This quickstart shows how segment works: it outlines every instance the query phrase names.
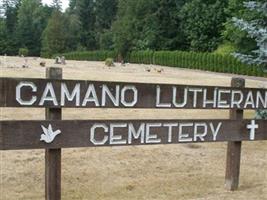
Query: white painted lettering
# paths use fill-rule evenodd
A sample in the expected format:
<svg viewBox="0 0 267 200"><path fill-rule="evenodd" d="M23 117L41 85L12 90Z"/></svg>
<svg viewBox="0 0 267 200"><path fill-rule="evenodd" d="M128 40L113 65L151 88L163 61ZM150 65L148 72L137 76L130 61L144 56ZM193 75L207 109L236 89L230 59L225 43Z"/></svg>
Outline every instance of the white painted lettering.
<svg viewBox="0 0 267 200"><path fill-rule="evenodd" d="M157 85L156 90L156 107L171 107L171 104L169 103L161 103L161 97L160 93L161 95L161 90L160 86Z"/></svg>
<svg viewBox="0 0 267 200"><path fill-rule="evenodd" d="M154 127L160 127L163 125L160 123L147 123L146 126L146 141L147 145L149 143L159 143L161 142L161 138L160 140L156 134L154 134L150 133L150 129Z"/></svg>
<svg viewBox="0 0 267 200"><path fill-rule="evenodd" d="M37 90L37 88L35 84L31 82L20 82L16 87L16 98L17 102L21 105L32 105L36 102L37 98L36 96L32 96L30 100L23 100L21 97L21 89L24 87L30 87L32 91L32 92L36 92Z"/></svg>
<svg viewBox="0 0 267 200"><path fill-rule="evenodd" d="M217 140L217 136L222 125L222 122L219 122L216 128L215 130L215 128L213 124L214 123L211 123L209 124L212 132L213 137L213 141L216 141Z"/></svg>
<svg viewBox="0 0 267 200"><path fill-rule="evenodd" d="M104 145L108 140L108 136L104 136L103 140L97 141L95 138L95 131L98 127L99 128L103 129L106 134L108 131L108 127L104 124L96 123L98 124L95 124L91 127L90 132L90 141L95 145Z"/></svg>
<svg viewBox="0 0 267 200"><path fill-rule="evenodd" d="M140 138L141 142L142 145L144 143L145 131L145 125L144 123L140 123L142 124L140 125L138 130L136 132L136 129L135 129L133 124L131 122L128 126L128 143L130 144L132 143L132 139L136 139Z"/></svg>
<svg viewBox="0 0 267 200"><path fill-rule="evenodd" d="M52 83L48 82L46 86L40 101L39 104L41 106L43 106L46 100L47 101L52 101L53 103L53 105L58 106L58 104L55 93ZM49 95L49 92L51 96L47 96Z"/></svg>
<svg viewBox="0 0 267 200"><path fill-rule="evenodd" d="M183 133L183 128L186 127L192 127L193 125L193 123L180 123L179 126L179 136L178 138L179 142L191 142L192 140L192 138L190 138L188 133Z"/></svg>
<svg viewBox="0 0 267 200"><path fill-rule="evenodd" d="M82 106L86 106L88 102L93 102L97 108L98 107L100 106L99 101L97 97L95 88L93 84L89 84L89 86L88 86L86 94L82 103Z"/></svg>
<svg viewBox="0 0 267 200"><path fill-rule="evenodd" d="M61 86L61 106L64 106L65 104L65 97L66 97L68 101L73 101L75 97L76 99L76 104L74 105L79 106L80 104L80 85L79 83L75 85L75 86L71 94L70 93L65 83L62 83Z"/></svg>
<svg viewBox="0 0 267 200"><path fill-rule="evenodd" d="M132 107L137 103L138 97L138 92L135 86L134 86L128 85L130 86L124 86L122 90L121 91L121 103L126 107ZM133 95L133 99L132 102L126 102L125 97L125 93L128 91L132 91Z"/></svg>
<svg viewBox="0 0 267 200"><path fill-rule="evenodd" d="M123 140L121 135L115 135L114 130L116 128L123 128L127 127L127 124L125 123L111 123L110 126L110 142L111 146L113 143L114 145L117 144L117 145L120 144L120 145L125 144L127 143L125 139L124 138Z"/></svg>

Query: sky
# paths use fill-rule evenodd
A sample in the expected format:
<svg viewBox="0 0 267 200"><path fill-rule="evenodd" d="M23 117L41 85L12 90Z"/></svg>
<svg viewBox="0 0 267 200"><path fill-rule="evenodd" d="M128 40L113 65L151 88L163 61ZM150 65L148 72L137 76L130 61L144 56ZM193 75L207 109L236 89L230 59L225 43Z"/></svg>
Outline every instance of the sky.
<svg viewBox="0 0 267 200"><path fill-rule="evenodd" d="M64 11L68 6L69 2L69 0L60 0L62 1L62 6ZM52 0L42 0L43 3L46 4L50 5L52 2Z"/></svg>

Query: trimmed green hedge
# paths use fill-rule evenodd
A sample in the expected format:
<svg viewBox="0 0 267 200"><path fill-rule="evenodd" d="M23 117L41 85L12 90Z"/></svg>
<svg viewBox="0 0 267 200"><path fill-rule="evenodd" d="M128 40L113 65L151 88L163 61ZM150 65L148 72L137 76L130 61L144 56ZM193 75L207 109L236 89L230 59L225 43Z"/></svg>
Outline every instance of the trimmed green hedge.
<svg viewBox="0 0 267 200"><path fill-rule="evenodd" d="M258 76L264 76L263 68L259 66L253 65L249 65L242 63L231 55L222 55L210 53L185 52L184 51L139 51L135 52L131 52L127 57L127 62L134 63L152 64L166 66L183 68L196 69L215 72L230 73L243 75Z"/></svg>
<svg viewBox="0 0 267 200"><path fill-rule="evenodd" d="M61 56L65 56L66 59L71 60L77 60L94 61L104 61L108 58L111 58L115 60L117 56L115 52L111 51L84 51L80 52L72 52L60 54Z"/></svg>
<svg viewBox="0 0 267 200"><path fill-rule="evenodd" d="M264 76L263 68L259 66L251 65L247 65L242 63L231 55L223 55L211 53L199 53L195 52L175 51L133 51L126 56L125 61L132 63L152 64L166 66L183 68L194 69L217 72L230 73L243 75L258 76ZM105 61L106 58L113 58L116 62L118 55L113 51L83 51L81 52L73 52L61 54L61 55L65 55L66 59L73 60L101 61Z"/></svg>

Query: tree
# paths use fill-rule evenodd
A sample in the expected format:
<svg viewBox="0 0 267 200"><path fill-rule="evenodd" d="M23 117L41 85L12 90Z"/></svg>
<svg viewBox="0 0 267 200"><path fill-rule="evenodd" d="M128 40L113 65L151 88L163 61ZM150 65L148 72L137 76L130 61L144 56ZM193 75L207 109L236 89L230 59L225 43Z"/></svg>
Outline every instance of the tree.
<svg viewBox="0 0 267 200"><path fill-rule="evenodd" d="M243 19L239 19L235 17L233 19L234 25L240 29L241 30L246 32L250 38L254 39L257 45L257 48L250 53L252 54L247 54L237 53L234 55L238 58L243 62L247 63L248 64L253 64L262 65L266 67L267 69L267 3L263 3L263 4L256 2L250 1L252 2L246 2L244 3L245 7L251 10L255 10L260 13L262 14L262 18L254 20L253 20L249 22Z"/></svg>
<svg viewBox="0 0 267 200"><path fill-rule="evenodd" d="M243 31L236 26L234 24L232 20L233 16L234 17L246 20L246 21L250 21L258 18L259 13L250 10L243 6L244 0L229 0L228 6L225 10L225 12L228 18L225 24L225 27L222 33L223 37L224 40L233 44L238 51L242 53L248 53L252 51L252 50L256 48L256 44L255 40L250 37L249 36L246 31Z"/></svg>
<svg viewBox="0 0 267 200"><path fill-rule="evenodd" d="M61 11L62 9L62 4L61 0L53 0L52 4L52 8L57 9L55 10Z"/></svg>
<svg viewBox="0 0 267 200"><path fill-rule="evenodd" d="M183 32L184 37L185 35L187 45L190 50L197 51L212 51L216 49L218 45L221 41L221 33L223 29L223 25L226 20L226 16L224 12L224 8L228 5L226 0L221 1L219 0L214 1L192 0L184 5L182 9L180 14L180 18L182 23L180 28Z"/></svg>
<svg viewBox="0 0 267 200"><path fill-rule="evenodd" d="M7 39L8 41L7 34L7 30L5 24L5 22L3 18L0 18L0 55L6 54L7 52L7 46L8 48Z"/></svg>
<svg viewBox="0 0 267 200"><path fill-rule="evenodd" d="M73 12L77 15L80 22L81 23L80 44L84 45L88 50L95 50L97 47L96 41L95 24L95 9L94 4L95 6L95 0L78 0L74 1L70 1L71 5L74 9L69 12ZM73 5L75 2L75 6Z"/></svg>
<svg viewBox="0 0 267 200"><path fill-rule="evenodd" d="M66 38L66 46L65 51L72 51L77 50L78 47L82 45L80 45L81 35L81 23L78 16L69 12L67 12L64 14L65 18L65 24L66 30L65 34Z"/></svg>
<svg viewBox="0 0 267 200"><path fill-rule="evenodd" d="M66 27L64 26L65 22L65 19L63 15L60 11L56 10L54 10L51 17L48 22L47 26L44 31L42 37L42 53L41 51L42 56L46 57L50 57L55 54L59 53L63 53L66 49Z"/></svg>
<svg viewBox="0 0 267 200"><path fill-rule="evenodd" d="M3 35L3 37L1 37L2 40L6 40L2 43L6 45L4 48L4 46L0 49L4 50L4 54L12 55L16 55L18 51L17 38L16 40L15 28L17 23L17 19L18 9L20 5L20 0L3 0L2 4L1 5L1 12L4 14L1 16L5 17L2 19L1 32Z"/></svg>
<svg viewBox="0 0 267 200"><path fill-rule="evenodd" d="M102 33L105 30L107 30L111 28L112 23L114 20L116 16L117 10L117 4L118 4L117 0L97 0L95 3L95 11L96 19L95 23L96 29L97 31Z"/></svg>
<svg viewBox="0 0 267 200"><path fill-rule="evenodd" d="M116 21L113 24L112 29L114 33L114 37L115 45L116 49L123 54L127 54L127 51L136 50L145 50L149 49L154 50L168 50L183 49L183 38L181 34L181 30L179 28L180 21L179 16L179 12L184 3L184 0L138 0L134 1L128 0L119 0L118 7L118 12Z"/></svg>
<svg viewBox="0 0 267 200"><path fill-rule="evenodd" d="M41 36L44 29L46 25L46 20L44 19L45 15L44 16L41 0L22 0L18 12L18 19L16 29L16 34L19 47L20 48L25 48L29 49L29 54L32 55L36 56L40 55L41 43Z"/></svg>
<svg viewBox="0 0 267 200"><path fill-rule="evenodd" d="M263 3L252 1L248 2L245 2L244 5L247 9L258 12L260 14L258 19L255 19L251 21L247 21L243 19L239 19L235 17L232 19L235 26L241 30L246 32L250 38L254 39L256 41L257 47L249 54L235 53L234 56L241 60L243 62L248 64L252 64L261 65L266 69L267 69L267 2ZM257 111L257 118L262 118L267 119L267 110L261 110Z"/></svg>
<svg viewBox="0 0 267 200"><path fill-rule="evenodd" d="M118 0L97 0L95 3L95 13L96 17L95 26L96 35L97 47L101 49L109 50L113 48L114 45L113 40L113 35L110 29L112 24L115 19L117 12L117 8Z"/></svg>

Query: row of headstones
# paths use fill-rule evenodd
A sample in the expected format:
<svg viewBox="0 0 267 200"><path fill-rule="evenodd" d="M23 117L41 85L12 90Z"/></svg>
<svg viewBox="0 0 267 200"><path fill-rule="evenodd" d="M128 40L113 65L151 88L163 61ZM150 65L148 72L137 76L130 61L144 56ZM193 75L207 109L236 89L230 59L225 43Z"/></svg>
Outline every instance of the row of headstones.
<svg viewBox="0 0 267 200"><path fill-rule="evenodd" d="M4 55L2 59L0 59L0 66L3 65L5 67L9 68L13 68L12 66L8 65L7 59L7 55ZM60 57L58 55L55 59L55 64L61 64L66 65L66 61L64 56ZM27 68L29 67L28 63L28 59L26 57L25 59L23 55L22 57L24 58L24 62L22 66L22 68ZM45 67L46 63L47 62L44 61L40 62L40 66Z"/></svg>

